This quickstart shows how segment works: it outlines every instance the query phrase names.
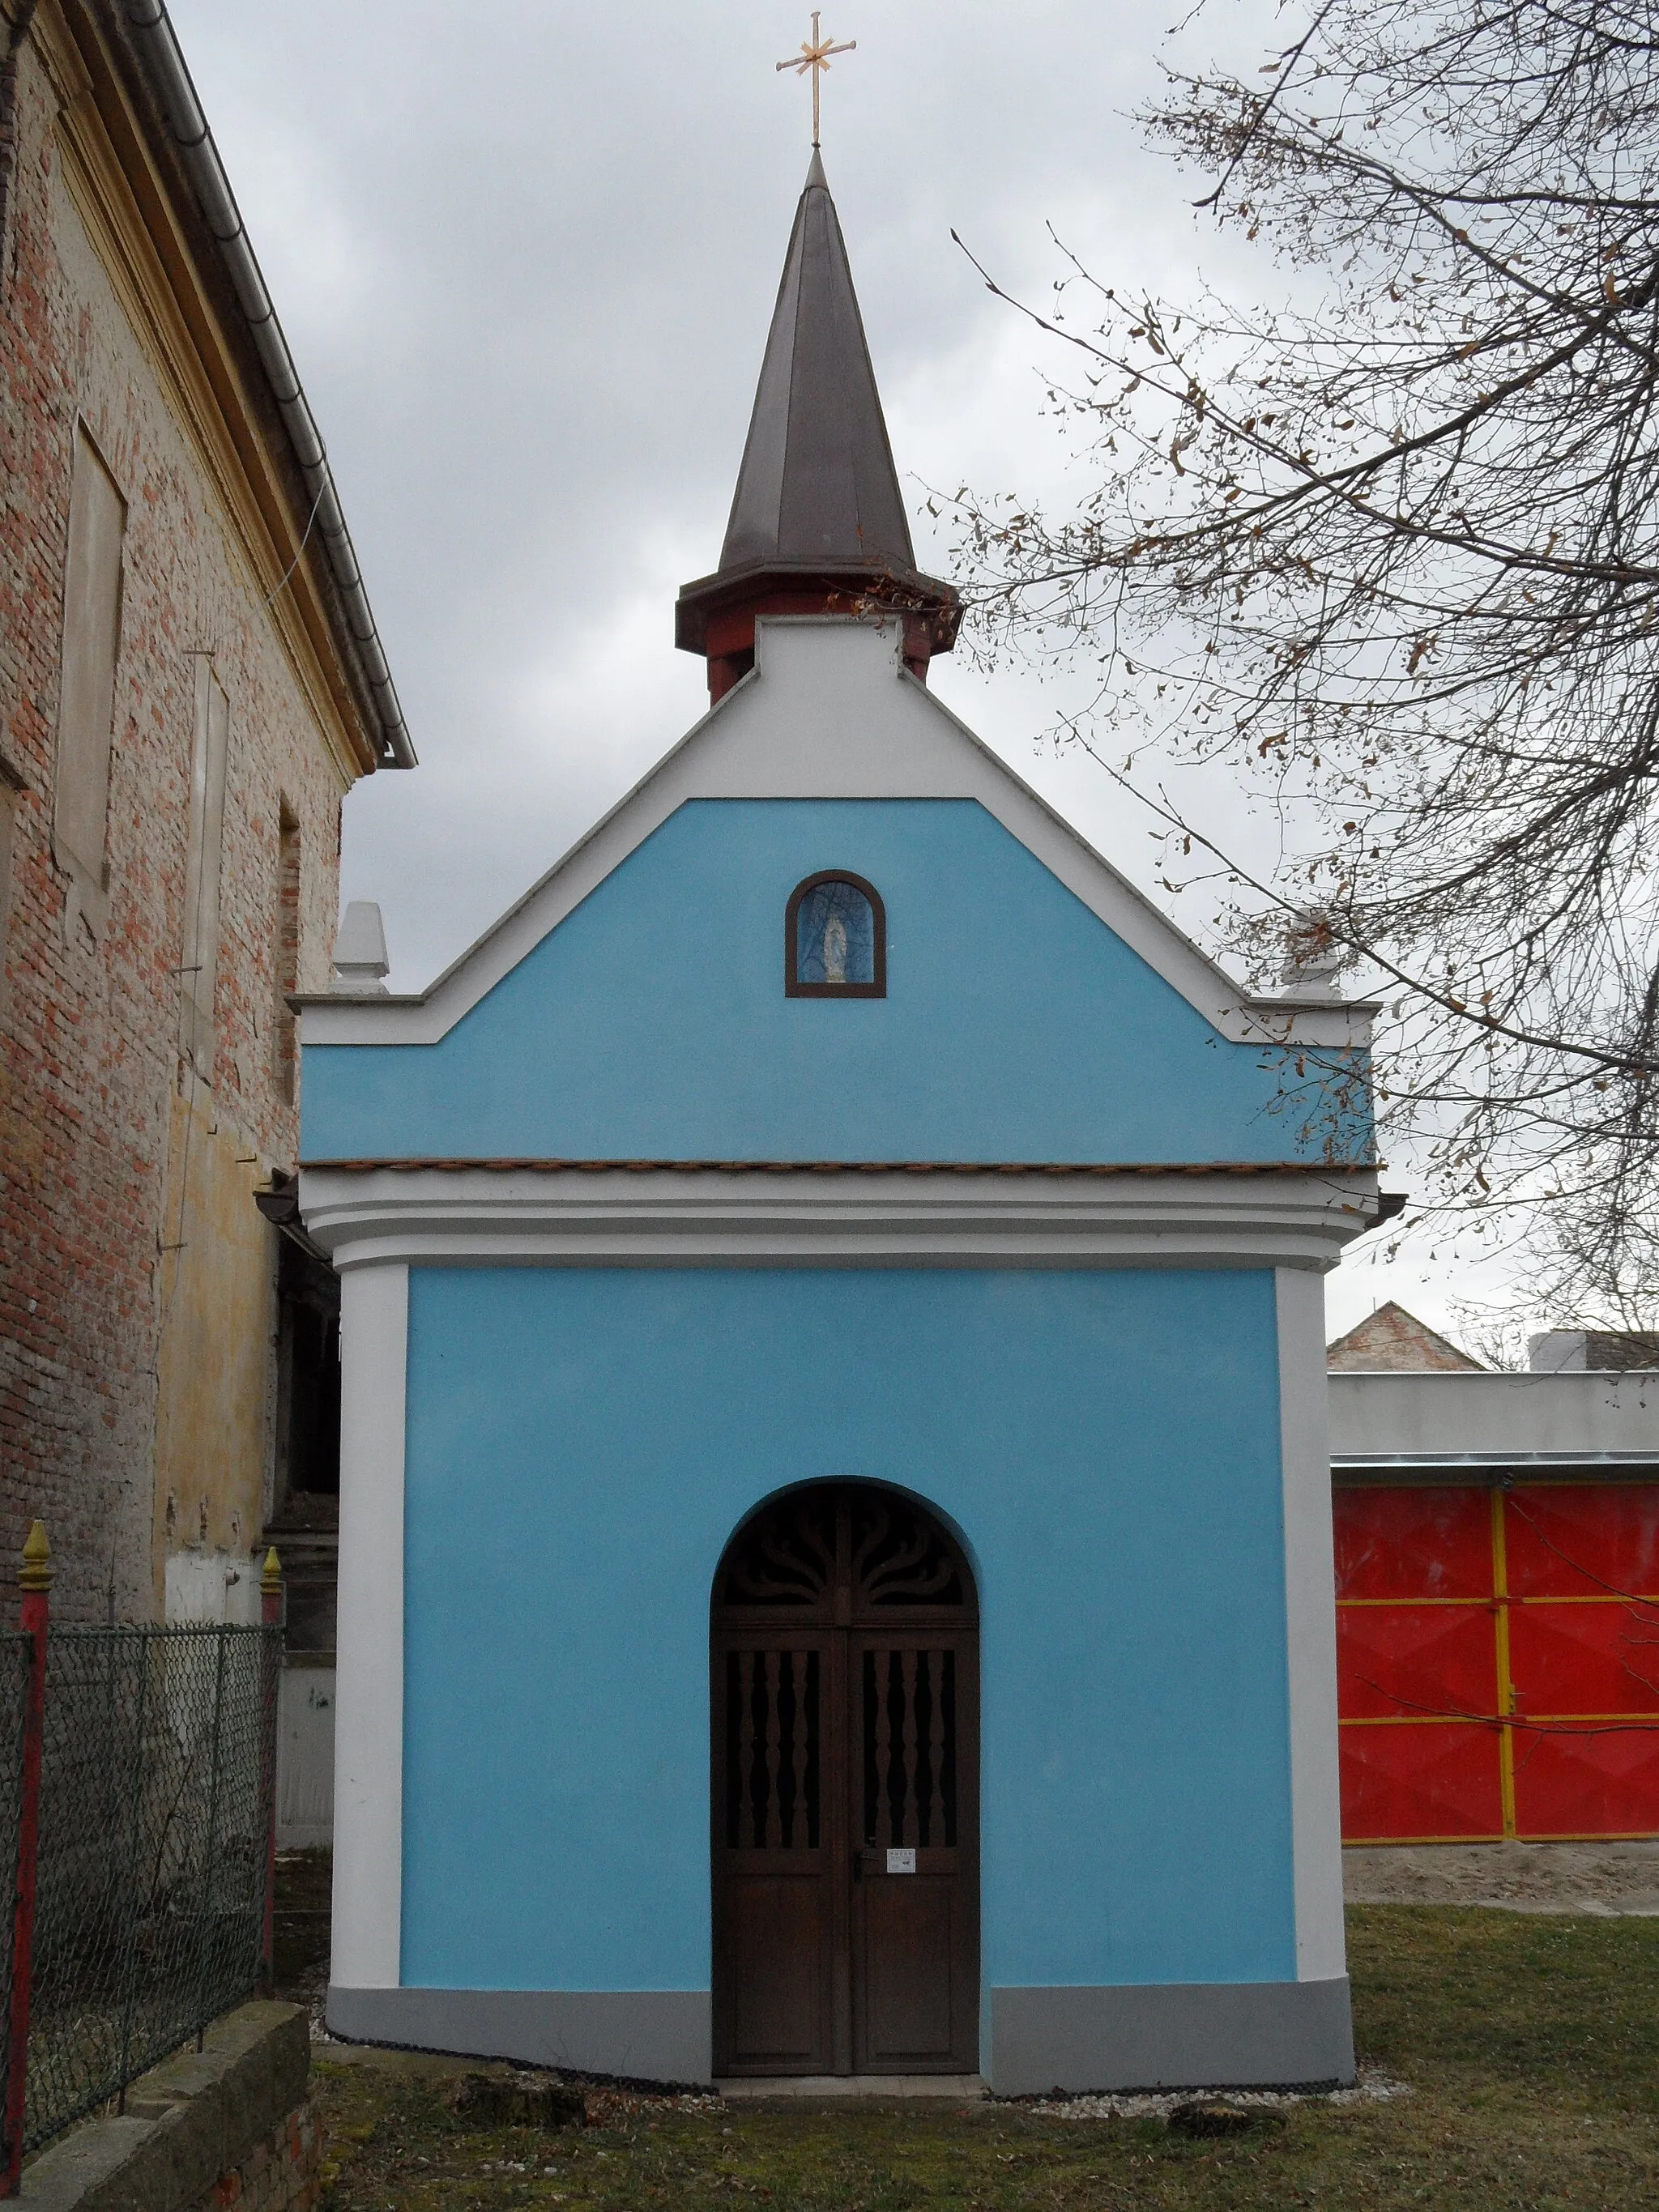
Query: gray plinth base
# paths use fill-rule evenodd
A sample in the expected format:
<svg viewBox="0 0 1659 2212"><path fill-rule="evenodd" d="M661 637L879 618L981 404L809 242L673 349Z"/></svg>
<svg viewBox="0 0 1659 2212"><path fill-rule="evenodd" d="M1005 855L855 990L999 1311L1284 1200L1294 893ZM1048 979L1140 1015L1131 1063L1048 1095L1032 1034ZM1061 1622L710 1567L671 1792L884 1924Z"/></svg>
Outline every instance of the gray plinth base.
<svg viewBox="0 0 1659 2212"><path fill-rule="evenodd" d="M711 2005L708 1991L631 1992L472 1990L422 1988L362 1989L330 1985L327 2011L329 2032L344 2039L391 2044L658 2081L706 2084L712 2074Z"/></svg>
<svg viewBox="0 0 1659 2212"><path fill-rule="evenodd" d="M1003 1988L990 1992L990 2083L998 2094L1030 2094L1057 2087L1070 2091L1351 2083L1354 2072L1348 1979L1345 1978L1297 1983Z"/></svg>

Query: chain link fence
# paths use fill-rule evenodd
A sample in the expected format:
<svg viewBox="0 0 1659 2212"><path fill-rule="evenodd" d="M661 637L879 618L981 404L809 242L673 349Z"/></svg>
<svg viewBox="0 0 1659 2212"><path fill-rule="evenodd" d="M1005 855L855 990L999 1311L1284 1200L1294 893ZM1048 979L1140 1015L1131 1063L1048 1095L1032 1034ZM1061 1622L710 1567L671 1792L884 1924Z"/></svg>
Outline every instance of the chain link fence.
<svg viewBox="0 0 1659 2212"><path fill-rule="evenodd" d="M47 1639L24 2148L33 2149L86 2113L121 2097L131 2081L255 1989L264 1968L280 1627L52 1627ZM29 1638L0 1637L0 1865L16 1864L17 1787Z"/></svg>

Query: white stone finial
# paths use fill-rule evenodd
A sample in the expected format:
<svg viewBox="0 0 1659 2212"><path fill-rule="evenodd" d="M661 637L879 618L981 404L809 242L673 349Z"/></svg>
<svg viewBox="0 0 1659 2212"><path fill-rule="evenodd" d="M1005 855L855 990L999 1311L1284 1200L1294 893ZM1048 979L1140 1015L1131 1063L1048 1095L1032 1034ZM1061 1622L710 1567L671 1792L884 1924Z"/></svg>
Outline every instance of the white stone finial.
<svg viewBox="0 0 1659 2212"><path fill-rule="evenodd" d="M1285 996L1291 1000L1340 1001L1342 995L1341 970L1343 963L1340 954L1316 953L1304 961L1287 961L1284 972Z"/></svg>
<svg viewBox="0 0 1659 2212"><path fill-rule="evenodd" d="M1297 919L1285 932L1285 956L1282 975L1285 996L1291 1000L1340 1001L1341 995L1341 974L1348 957L1347 948L1317 915Z"/></svg>
<svg viewBox="0 0 1659 2212"><path fill-rule="evenodd" d="M334 977L331 988L334 992L348 995L386 994L385 978L390 970L380 904L371 901L355 901L347 904L337 938L333 957Z"/></svg>

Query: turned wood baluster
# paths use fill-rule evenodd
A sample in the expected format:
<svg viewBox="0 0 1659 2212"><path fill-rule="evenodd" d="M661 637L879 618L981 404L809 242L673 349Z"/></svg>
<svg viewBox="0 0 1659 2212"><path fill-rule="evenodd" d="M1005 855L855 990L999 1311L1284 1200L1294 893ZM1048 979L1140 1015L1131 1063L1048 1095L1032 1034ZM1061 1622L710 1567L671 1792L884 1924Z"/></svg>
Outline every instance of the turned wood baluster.
<svg viewBox="0 0 1659 2212"><path fill-rule="evenodd" d="M918 1723L916 1698L918 1654L913 1649L902 1652L901 1683L903 1778L899 1838L900 1844L913 1844L918 1840L919 1814L917 1762L918 1743Z"/></svg>
<svg viewBox="0 0 1659 2212"><path fill-rule="evenodd" d="M790 1654L793 1695L793 1712L792 1731L793 1786L789 1840L791 1847L810 1848L811 1838L806 1803L808 1655L802 1650Z"/></svg>
<svg viewBox="0 0 1659 2212"><path fill-rule="evenodd" d="M892 1745L890 1716L891 1673L892 1653L884 1651L873 1654L873 1680L877 1789L877 1832L874 1840L878 1849L890 1845L893 1839L891 1815L891 1769Z"/></svg>
<svg viewBox="0 0 1659 2212"><path fill-rule="evenodd" d="M765 1654L766 1739L765 1748L767 1791L764 1841L767 1849L776 1849L781 1843L780 1789L781 1758L781 1723L780 1694L781 1655L775 1650Z"/></svg>
<svg viewBox="0 0 1659 2212"><path fill-rule="evenodd" d="M736 1655L739 1702L738 1784L738 1844L740 1848L753 1841L756 1825L753 1789L756 1738L753 1706L754 1679L754 1654L744 1652Z"/></svg>
<svg viewBox="0 0 1659 2212"><path fill-rule="evenodd" d="M944 1796L944 1774L945 1741L944 1686L946 1654L937 1650L927 1655L930 1699L929 1765L931 1788L927 1824L927 1842L935 1848L945 1845L948 1840Z"/></svg>

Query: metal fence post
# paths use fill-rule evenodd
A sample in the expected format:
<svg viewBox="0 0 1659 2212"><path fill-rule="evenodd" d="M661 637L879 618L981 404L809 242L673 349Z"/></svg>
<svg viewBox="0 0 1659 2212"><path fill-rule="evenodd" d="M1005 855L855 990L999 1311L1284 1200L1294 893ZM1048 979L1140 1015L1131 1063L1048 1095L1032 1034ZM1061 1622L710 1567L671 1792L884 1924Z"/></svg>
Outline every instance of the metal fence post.
<svg viewBox="0 0 1659 2212"><path fill-rule="evenodd" d="M222 1768L224 1686L229 1631L222 1627L210 1632L216 1642L215 1690L211 1729L211 1762L206 1841L201 1861L203 1874L196 2014L196 2044L198 2053L204 2048L205 2027L208 2019L207 1990L213 1928L214 1882L216 1875Z"/></svg>
<svg viewBox="0 0 1659 2212"><path fill-rule="evenodd" d="M23 1546L23 1565L20 1574L22 1631L31 1638L28 1683L25 1700L7 2047L4 2172L0 2194L14 2196L19 2193L27 2112L27 2057L33 1941L36 1898L41 1765L50 1589L53 1577L46 1526L36 1519Z"/></svg>
<svg viewBox="0 0 1659 2212"><path fill-rule="evenodd" d="M267 1826L262 1949L263 1983L267 1996L274 1990L274 1913L277 1818L276 1790L277 1730L281 1668L276 1638L268 1632L282 1626L283 1599L280 1560L273 1546L267 1552L261 1578L261 1618L265 1634L260 1656L264 1671L264 1737L262 1753Z"/></svg>
<svg viewBox="0 0 1659 2212"><path fill-rule="evenodd" d="M131 2075L130 2060L135 2022L139 1966L138 1924L145 1900L138 1876L139 1841L143 1825L149 1675L152 1644L147 1637L137 1643L138 1682L133 1745L134 1754L126 1784L131 1802L127 1829L127 1845L123 1871L122 1997L118 2114L125 2114L127 2089Z"/></svg>

